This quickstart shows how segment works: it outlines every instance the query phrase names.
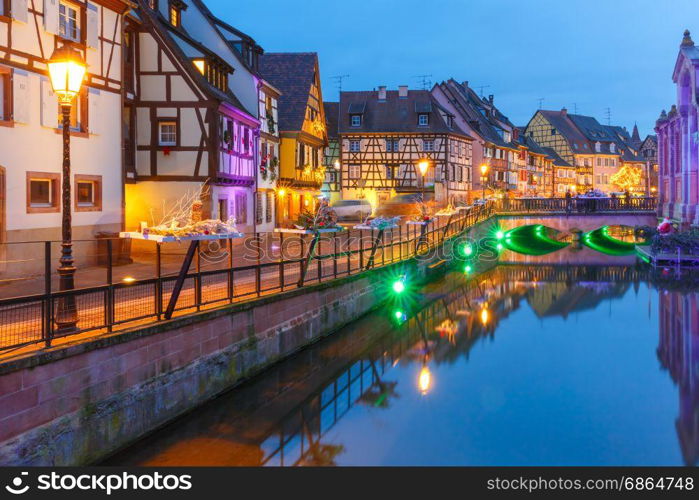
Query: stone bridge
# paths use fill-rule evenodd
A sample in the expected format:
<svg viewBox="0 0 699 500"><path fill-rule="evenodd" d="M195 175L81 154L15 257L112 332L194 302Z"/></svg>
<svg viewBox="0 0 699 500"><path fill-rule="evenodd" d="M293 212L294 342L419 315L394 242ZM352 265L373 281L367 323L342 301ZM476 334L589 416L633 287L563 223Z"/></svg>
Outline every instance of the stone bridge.
<svg viewBox="0 0 699 500"><path fill-rule="evenodd" d="M606 225L610 226L621 225L628 226L647 225L656 226L658 220L656 214L640 213L616 213L584 214L572 213L570 214L553 214L549 215L535 214L502 214L497 216L501 229L506 230L525 225L539 224L567 233L574 229L578 229L584 232L592 231Z"/></svg>

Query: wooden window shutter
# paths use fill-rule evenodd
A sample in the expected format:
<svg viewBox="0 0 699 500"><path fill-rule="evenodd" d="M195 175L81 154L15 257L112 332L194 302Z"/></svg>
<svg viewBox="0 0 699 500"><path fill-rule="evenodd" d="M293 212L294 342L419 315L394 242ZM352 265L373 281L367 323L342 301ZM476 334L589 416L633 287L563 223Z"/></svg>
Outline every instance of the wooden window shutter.
<svg viewBox="0 0 699 500"><path fill-rule="evenodd" d="M86 119L83 124L83 128L86 129L89 123L89 132L92 134L101 134L100 126L101 120L96 119L99 115L99 106L101 95L99 90L90 88L87 94L87 108L88 110Z"/></svg>
<svg viewBox="0 0 699 500"><path fill-rule="evenodd" d="M13 112L13 118L15 122L24 123L29 123L30 92L29 91L29 79L28 72L23 70L15 69L14 68L12 77L13 83L13 88L12 90L14 103Z"/></svg>
<svg viewBox="0 0 699 500"><path fill-rule="evenodd" d="M42 76L41 81L41 125L46 127L57 128L58 124L58 100L53 92L50 81L46 78Z"/></svg>
<svg viewBox="0 0 699 500"><path fill-rule="evenodd" d="M98 7L94 4L88 2L86 12L87 12L86 41L88 47L93 48L97 48L99 45L99 31L100 27L99 22L99 14Z"/></svg>
<svg viewBox="0 0 699 500"><path fill-rule="evenodd" d="M256 224L261 224L263 221L263 205L262 198L264 194L265 193L257 192L256 195Z"/></svg>
<svg viewBox="0 0 699 500"><path fill-rule="evenodd" d="M20 22L27 23L28 21L28 0L11 0L11 13L12 19Z"/></svg>
<svg viewBox="0 0 699 500"><path fill-rule="evenodd" d="M49 33L56 35L59 33L59 0L44 0L43 4L44 6L44 29Z"/></svg>

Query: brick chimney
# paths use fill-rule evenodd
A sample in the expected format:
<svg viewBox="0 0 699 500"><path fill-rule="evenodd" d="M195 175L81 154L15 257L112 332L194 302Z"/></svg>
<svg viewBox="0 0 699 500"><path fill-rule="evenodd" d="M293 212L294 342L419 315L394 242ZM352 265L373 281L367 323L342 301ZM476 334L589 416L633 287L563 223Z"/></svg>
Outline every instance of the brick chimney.
<svg viewBox="0 0 699 500"><path fill-rule="evenodd" d="M567 114L567 108L563 107L561 110L561 114L564 116L568 115Z"/></svg>
<svg viewBox="0 0 699 500"><path fill-rule="evenodd" d="M488 96L488 100L491 105L493 105L494 101L494 96L495 95L491 94Z"/></svg>
<svg viewBox="0 0 699 500"><path fill-rule="evenodd" d="M407 98L408 96L408 86L406 85L402 85L398 87L398 92L399 98Z"/></svg>
<svg viewBox="0 0 699 500"><path fill-rule="evenodd" d="M378 89L378 100L381 101L385 101L386 99L386 86L379 86Z"/></svg>

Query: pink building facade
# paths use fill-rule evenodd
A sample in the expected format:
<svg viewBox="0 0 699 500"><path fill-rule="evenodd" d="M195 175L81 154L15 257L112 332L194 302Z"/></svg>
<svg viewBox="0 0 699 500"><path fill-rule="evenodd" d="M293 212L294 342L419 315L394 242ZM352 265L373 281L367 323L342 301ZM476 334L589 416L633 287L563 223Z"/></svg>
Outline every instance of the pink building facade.
<svg viewBox="0 0 699 500"><path fill-rule="evenodd" d="M663 111L656 123L656 131L658 135L659 193L659 205L660 215L677 221L684 227L699 226L699 128L698 124L699 108L699 50L691 39L689 31L685 31L673 73L673 81L677 86L677 104L673 105L669 113Z"/></svg>

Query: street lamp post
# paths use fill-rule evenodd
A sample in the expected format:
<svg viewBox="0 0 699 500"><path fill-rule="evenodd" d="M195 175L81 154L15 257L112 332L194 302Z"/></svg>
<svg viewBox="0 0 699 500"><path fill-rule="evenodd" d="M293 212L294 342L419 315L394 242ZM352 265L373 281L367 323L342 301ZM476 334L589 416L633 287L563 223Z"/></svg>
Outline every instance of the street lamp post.
<svg viewBox="0 0 699 500"><path fill-rule="evenodd" d="M424 159L420 160L418 164L418 168L421 174L422 178L422 184L423 190L425 187L425 178L427 171L429 167L429 163L428 160Z"/></svg>
<svg viewBox="0 0 699 500"><path fill-rule="evenodd" d="M62 237L60 265L57 271L59 275L59 291L73 290L74 286L74 278L75 270L72 252L71 188L70 141L70 122L71 104L80 91L86 70L86 66L80 53L68 45L63 45L55 50L48 63L48 68L53 90L58 98L62 113L62 132L63 152L62 175ZM55 321L59 332L65 332L75 329L78 321L76 302L74 296L63 296L59 299Z"/></svg>
<svg viewBox="0 0 699 500"><path fill-rule="evenodd" d="M489 168L490 167L486 164L482 164L480 167L481 175L482 194L482 198L485 202L485 186L487 179L487 175Z"/></svg>

